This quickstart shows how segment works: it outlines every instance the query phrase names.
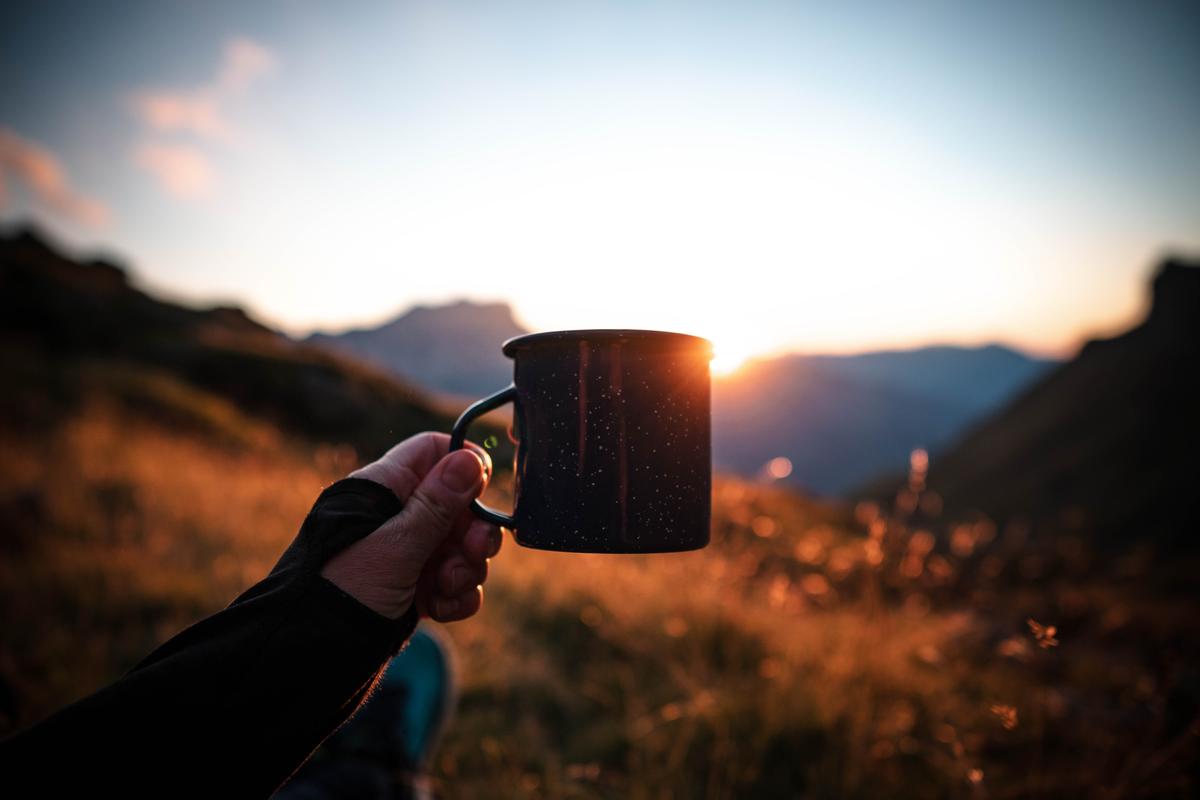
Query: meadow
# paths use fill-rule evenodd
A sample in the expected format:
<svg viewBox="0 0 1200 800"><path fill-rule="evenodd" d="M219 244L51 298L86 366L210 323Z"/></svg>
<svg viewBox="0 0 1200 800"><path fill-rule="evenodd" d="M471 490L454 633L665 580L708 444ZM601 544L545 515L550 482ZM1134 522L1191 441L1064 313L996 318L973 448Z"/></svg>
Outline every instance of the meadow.
<svg viewBox="0 0 1200 800"><path fill-rule="evenodd" d="M714 489L713 544L701 552L661 556L572 555L524 550L509 541L494 563L482 614L446 629L456 644L462 687L459 709L436 761L435 786L444 797L584 798L1191 797L1197 785L1200 695L1192 565L1136 547L1113 553L1090 548L1086 531L1033 538L1019 525L997 526L985 518L943 519L938 496L924 489L924 461L916 455L907 487L891 503L848 506L814 501L774 485L720 477ZM167 382L153 388L203 426L134 412L118 398L96 395L43 427L0 429L0 614L0 736L114 679L164 638L227 602L266 573L290 540L318 491L358 464L353 448L295 441L210 395Z"/></svg>

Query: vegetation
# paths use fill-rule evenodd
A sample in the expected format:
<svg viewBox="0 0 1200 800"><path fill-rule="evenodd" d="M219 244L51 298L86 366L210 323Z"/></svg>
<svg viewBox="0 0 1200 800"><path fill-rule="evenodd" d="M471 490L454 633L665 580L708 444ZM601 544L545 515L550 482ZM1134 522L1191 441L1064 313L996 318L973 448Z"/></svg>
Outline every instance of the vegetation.
<svg viewBox="0 0 1200 800"><path fill-rule="evenodd" d="M782 489L724 478L716 484L713 546L701 552L667 556L597 556L542 553L508 545L495 566L485 610L472 621L448 627L458 647L463 688L460 709L437 762L437 784L447 797L880 797L1190 796L1196 785L1198 682L1191 576L1186 565L1164 566L1143 550L1100 562L1079 536L1029 543L1018 527L998 531L985 519L955 525L941 521L920 460L894 511L865 504L851 510L814 503ZM0 465L0 607L4 620L0 667L7 704L2 730L16 729L116 677L160 641L227 602L265 573L293 535L318 490L357 463L352 448L308 445L235 412L219 398L163 380L153 386L205 429L138 412L117 392L98 392L55 424L34 434L4 427Z"/></svg>

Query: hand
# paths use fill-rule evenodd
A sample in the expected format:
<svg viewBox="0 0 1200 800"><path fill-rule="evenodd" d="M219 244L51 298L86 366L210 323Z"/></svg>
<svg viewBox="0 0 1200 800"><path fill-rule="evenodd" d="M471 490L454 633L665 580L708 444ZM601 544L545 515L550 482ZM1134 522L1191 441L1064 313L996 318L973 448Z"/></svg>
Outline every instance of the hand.
<svg viewBox="0 0 1200 800"><path fill-rule="evenodd" d="M334 556L323 566L322 575L364 604L384 616L395 619L403 615L415 601L420 614L445 623L474 616L482 605L482 585L487 576L488 560L499 551L502 539L499 528L473 516L469 504L483 492L492 469L488 453L470 442L466 449L448 453L449 435L426 432L399 443L378 460L350 474L389 487L405 505L402 511L375 531Z"/></svg>

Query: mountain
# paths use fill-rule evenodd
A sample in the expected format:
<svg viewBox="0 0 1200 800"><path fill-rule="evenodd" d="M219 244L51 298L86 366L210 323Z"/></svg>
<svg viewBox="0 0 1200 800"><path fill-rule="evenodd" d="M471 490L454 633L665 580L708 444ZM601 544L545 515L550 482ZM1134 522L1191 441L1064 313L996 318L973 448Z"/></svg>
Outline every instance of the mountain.
<svg viewBox="0 0 1200 800"><path fill-rule="evenodd" d="M1161 264L1151 285L1152 307L1143 323L1115 338L1089 342L1075 358L1047 375L1001 411L978 426L929 464L929 487L941 493L948 509L978 509L1003 520L1024 518L1040 528L1092 529L1102 536L1135 537L1182 545L1195 532L1200 516L1200 492L1196 488L1196 457L1200 450L1200 410L1196 389L1200 367L1200 263L1172 257Z"/></svg>
<svg viewBox="0 0 1200 800"><path fill-rule="evenodd" d="M510 307L503 303L478 303L460 301L442 306L416 306L381 326L351 330L340 334L315 333L306 340L366 360L431 390L474 399L496 391L511 381L513 363L501 354L500 345L507 339L527 332L515 319Z"/></svg>
<svg viewBox="0 0 1200 800"><path fill-rule="evenodd" d="M983 414L995 409L1052 364L994 345L977 348L938 346L906 351L881 351L848 356L788 356L752 361L736 373L714 381L714 460L719 469L754 475L772 457L784 456L793 463L790 481L818 493L841 493L906 463L911 450L921 447L935 452Z"/></svg>
<svg viewBox="0 0 1200 800"><path fill-rule="evenodd" d="M1009 400L1013 394L1058 362L1050 360L1033 358L1013 349L993 344L981 347L933 346L910 350L879 351L847 356L809 356L813 363L830 366L844 377L889 387L916 396L933 397L971 414L979 414L996 409Z"/></svg>
<svg viewBox="0 0 1200 800"><path fill-rule="evenodd" d="M848 356L791 356L755 361L733 375L714 381L714 463L718 469L745 475L756 475L770 458L782 455L793 461L792 482L820 493L842 493L905 462L914 447L937 448L954 438L964 427L1000 405L1054 362L1031 358L1014 350L994 345L977 348L942 346L903 351L880 351ZM333 334L317 333L305 340L369 361L433 391L471 399L489 394L510 381L512 365L498 350L505 339L525 333L506 304L459 302L442 306L417 306L381 326Z"/></svg>
<svg viewBox="0 0 1200 800"><path fill-rule="evenodd" d="M754 476L770 458L782 455L793 460L792 482L821 493L839 493L905 463L914 447L937 448L961 432L964 427L1000 405L1052 363L995 345L980 348L932 347L906 351L881 351L848 356L789 356L753 362L739 372L714 382L714 461L718 469ZM317 333L305 340L373 363L435 392L473 399L491 393L511 380L512 363L499 353L503 340L525 333L507 304L460 302L441 306L417 306L379 327L358 329L339 334Z"/></svg>
<svg viewBox="0 0 1200 800"><path fill-rule="evenodd" d="M0 415L11 425L50 424L64 412L101 394L147 414L169 418L169 422L227 432L237 427L231 420L259 420L310 440L352 444L361 453L376 454L402 436L424 428L448 429L450 420L434 410L426 394L388 375L319 348L297 343L249 318L241 309L226 307L194 309L157 300L134 287L122 267L103 261L78 261L64 255L33 229L0 234L0 351L4 354L6 390L0 397Z"/></svg>

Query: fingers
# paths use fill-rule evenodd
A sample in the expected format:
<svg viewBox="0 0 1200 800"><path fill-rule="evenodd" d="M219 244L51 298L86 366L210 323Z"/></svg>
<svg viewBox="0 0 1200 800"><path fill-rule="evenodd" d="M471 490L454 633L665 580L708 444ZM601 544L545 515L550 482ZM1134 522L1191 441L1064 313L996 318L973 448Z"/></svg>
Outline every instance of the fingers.
<svg viewBox="0 0 1200 800"><path fill-rule="evenodd" d="M422 614L443 622L465 619L478 612L481 603L474 596L488 577L488 559L498 552L501 539L499 528L475 518L468 513L464 519L460 519L449 537L441 545L427 564L418 595L419 604Z"/></svg>
<svg viewBox="0 0 1200 800"><path fill-rule="evenodd" d="M483 586L476 586L453 597L434 595L429 604L428 613L431 618L439 622L450 622L462 620L474 615L480 610L483 600Z"/></svg>
<svg viewBox="0 0 1200 800"><path fill-rule="evenodd" d="M476 519L472 522L462 537L461 550L470 561L477 563L483 562L497 555L500 550L503 539L500 528L485 521Z"/></svg>
<svg viewBox="0 0 1200 800"><path fill-rule="evenodd" d="M440 547L470 504L482 491L484 483L484 465L472 450L459 450L443 457L413 489L403 510L370 536L383 540L394 549L394 562L400 572L414 580L429 559Z"/></svg>
<svg viewBox="0 0 1200 800"><path fill-rule="evenodd" d="M350 477L366 478L391 488L401 501L406 503L423 480L447 453L450 439L449 435L437 432L426 432L411 437L395 445L379 459L351 473ZM480 445L467 441L464 447L475 454L483 464L486 472L485 481L491 475L492 463L489 455Z"/></svg>
<svg viewBox="0 0 1200 800"><path fill-rule="evenodd" d="M488 564L486 560L480 562L470 561L462 552L458 552L445 559L438 567L436 575L436 588L439 594L448 597L452 597L473 587L482 584L486 580L488 571Z"/></svg>
<svg viewBox="0 0 1200 800"><path fill-rule="evenodd" d="M489 559L498 553L502 539L498 528L484 521L476 519L463 526L466 530L456 538L453 532L426 565L433 570L435 591L447 596L453 596L475 585L484 583L487 577Z"/></svg>

